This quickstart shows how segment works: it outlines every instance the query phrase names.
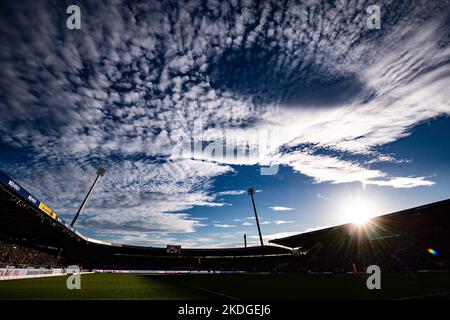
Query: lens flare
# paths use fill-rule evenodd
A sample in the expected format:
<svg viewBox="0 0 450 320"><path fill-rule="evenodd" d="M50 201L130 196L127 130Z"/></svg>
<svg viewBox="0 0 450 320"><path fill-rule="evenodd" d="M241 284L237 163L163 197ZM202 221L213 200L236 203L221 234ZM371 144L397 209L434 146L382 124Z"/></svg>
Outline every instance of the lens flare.
<svg viewBox="0 0 450 320"><path fill-rule="evenodd" d="M350 222L355 224L361 226L365 225L370 219L376 215L376 211L375 208L369 200L356 197L353 199L351 199L342 203L340 207L339 214L342 218L345 223Z"/></svg>
<svg viewBox="0 0 450 320"><path fill-rule="evenodd" d="M429 253L435 256L439 255L437 254L439 253L435 250L431 248L429 248L427 249L428 253Z"/></svg>

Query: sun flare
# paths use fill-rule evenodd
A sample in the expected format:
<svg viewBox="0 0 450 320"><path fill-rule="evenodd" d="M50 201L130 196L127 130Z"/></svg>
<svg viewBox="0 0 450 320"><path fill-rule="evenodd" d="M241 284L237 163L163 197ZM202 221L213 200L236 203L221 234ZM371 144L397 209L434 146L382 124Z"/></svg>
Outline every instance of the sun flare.
<svg viewBox="0 0 450 320"><path fill-rule="evenodd" d="M340 214L345 222L353 223L359 226L365 225L370 219L376 215L376 210L374 206L369 201L361 199L353 199L355 200L350 200L345 203L341 206Z"/></svg>

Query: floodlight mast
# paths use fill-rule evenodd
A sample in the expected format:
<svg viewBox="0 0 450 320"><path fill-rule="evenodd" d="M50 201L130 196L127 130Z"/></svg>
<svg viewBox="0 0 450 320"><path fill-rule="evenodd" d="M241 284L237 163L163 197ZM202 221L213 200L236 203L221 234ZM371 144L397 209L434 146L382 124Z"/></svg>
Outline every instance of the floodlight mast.
<svg viewBox="0 0 450 320"><path fill-rule="evenodd" d="M264 246L263 240L262 236L259 222L258 218L255 204L253 195L254 195L255 192L253 188L248 188L247 192L250 196L251 198L254 211L256 223L257 225L259 235L261 246Z"/></svg>
<svg viewBox="0 0 450 320"><path fill-rule="evenodd" d="M86 203L91 193L95 187L97 183L100 176L104 176L106 172L106 171L104 168L100 167L97 171L97 175L94 182L90 188L82 203L77 212L75 216L70 225L71 226L73 227L74 224L78 218Z"/></svg>

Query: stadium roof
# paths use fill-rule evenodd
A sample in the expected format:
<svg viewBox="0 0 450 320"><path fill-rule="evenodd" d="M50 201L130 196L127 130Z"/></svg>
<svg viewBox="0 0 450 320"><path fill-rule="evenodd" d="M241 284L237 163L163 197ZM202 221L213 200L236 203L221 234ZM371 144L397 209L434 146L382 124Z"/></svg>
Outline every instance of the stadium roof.
<svg viewBox="0 0 450 320"><path fill-rule="evenodd" d="M370 229L369 235L373 240L392 237L411 232L412 229L433 230L433 227L439 226L448 228L450 219L450 199L445 200L401 211L372 218L365 229ZM327 241L331 242L338 237L346 234L350 234L362 228L352 223L349 223L314 231L302 233L295 235L283 238L272 240L269 242L291 248L309 248L313 246L317 243Z"/></svg>

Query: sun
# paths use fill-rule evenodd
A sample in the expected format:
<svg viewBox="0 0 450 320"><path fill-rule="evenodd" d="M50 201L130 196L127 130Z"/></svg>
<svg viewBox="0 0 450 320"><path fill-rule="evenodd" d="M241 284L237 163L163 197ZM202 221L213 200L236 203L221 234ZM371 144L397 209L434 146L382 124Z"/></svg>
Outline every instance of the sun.
<svg viewBox="0 0 450 320"><path fill-rule="evenodd" d="M376 213L374 206L369 201L362 199L350 199L341 205L340 214L343 221L353 223L359 226L362 226L369 222L370 218L374 217Z"/></svg>

